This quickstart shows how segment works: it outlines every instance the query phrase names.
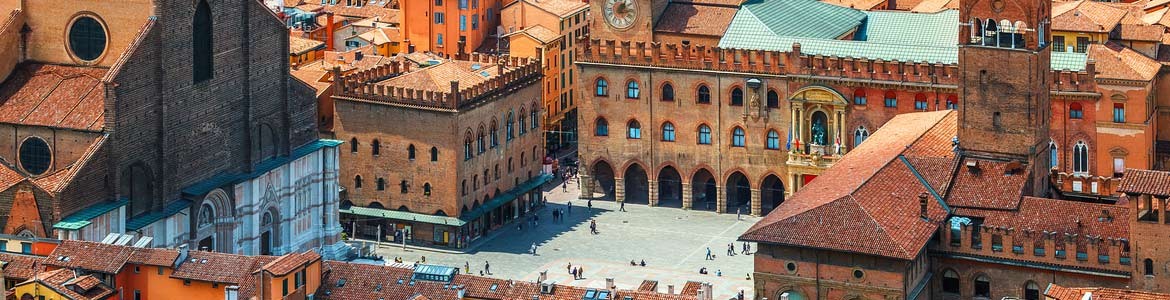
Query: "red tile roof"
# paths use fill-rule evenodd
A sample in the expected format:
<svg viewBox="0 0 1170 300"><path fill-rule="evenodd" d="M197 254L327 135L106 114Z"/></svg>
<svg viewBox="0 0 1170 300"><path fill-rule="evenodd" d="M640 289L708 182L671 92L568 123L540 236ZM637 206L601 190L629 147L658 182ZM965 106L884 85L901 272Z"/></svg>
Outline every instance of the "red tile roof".
<svg viewBox="0 0 1170 300"><path fill-rule="evenodd" d="M1157 74L1161 67L1160 63L1146 56L1127 47L1122 46L1115 43L1109 43L1105 44L1091 44L1088 51L1089 58L1096 61L1096 70L1098 78L1118 79L1140 81L1152 81Z"/></svg>
<svg viewBox="0 0 1170 300"><path fill-rule="evenodd" d="M1158 24L1151 25L1141 24L1120 24L1119 38L1123 40L1134 41L1160 42L1166 30L1165 26Z"/></svg>
<svg viewBox="0 0 1170 300"><path fill-rule="evenodd" d="M28 280L16 285L20 286L33 283L38 283L70 299L77 300L104 299L113 295L115 291L109 287L102 284L100 280L90 275L78 276L74 271L66 269L57 269L51 271L43 272ZM73 289L68 285L77 285L80 291Z"/></svg>
<svg viewBox="0 0 1170 300"><path fill-rule="evenodd" d="M697 296L699 290L702 286L702 282L691 281L687 281L681 289L679 295Z"/></svg>
<svg viewBox="0 0 1170 300"><path fill-rule="evenodd" d="M19 280L27 280L33 277L36 272L36 269L44 258L39 256L17 254L4 252L0 252L0 262L6 263L3 269L3 275L7 278Z"/></svg>
<svg viewBox="0 0 1170 300"><path fill-rule="evenodd" d="M136 248L134 252L128 258L127 263L144 265L169 267L173 266L179 255L179 251L172 249L150 248Z"/></svg>
<svg viewBox="0 0 1170 300"><path fill-rule="evenodd" d="M641 291L649 291L653 292L657 291L658 281L652 280L643 280L643 281L636 290Z"/></svg>
<svg viewBox="0 0 1170 300"><path fill-rule="evenodd" d="M983 218L983 225L1002 228L1011 228L1024 231L1065 233L1093 237L1120 239L1129 237L1129 223L1126 217L1130 215L1128 208L1122 205L1089 203L1073 201L1030 197L1024 197L1017 210L1000 210L955 208L954 215Z"/></svg>
<svg viewBox="0 0 1170 300"><path fill-rule="evenodd" d="M961 207L991 209L1014 209L1018 207L1026 184L1031 174L1025 170L1029 169L1017 162L1013 172L1009 172L1009 168L1012 168L1013 162L966 158L960 162L955 172L954 180L946 202L955 207ZM975 164L974 168L966 166L968 164Z"/></svg>
<svg viewBox="0 0 1170 300"><path fill-rule="evenodd" d="M105 89L100 80L106 72L105 68L52 65L36 63L24 63L18 66L0 88L0 122L29 125L58 127L81 130L97 131L102 129L103 125Z"/></svg>
<svg viewBox="0 0 1170 300"><path fill-rule="evenodd" d="M731 7L678 3L670 3L654 27L655 32L713 36L722 36L739 8Z"/></svg>
<svg viewBox="0 0 1170 300"><path fill-rule="evenodd" d="M79 158L51 174L39 177L34 180L36 184L50 194L55 196L71 183L81 169L92 161L91 160L104 145L108 136L102 135L95 138L87 147ZM65 214L73 213L71 211L66 211Z"/></svg>
<svg viewBox="0 0 1170 300"><path fill-rule="evenodd" d="M188 256L174 271L171 275L172 278L184 279L216 283L241 284L256 270L265 264L278 259L273 256L248 256L232 254L201 251L190 251Z"/></svg>
<svg viewBox="0 0 1170 300"><path fill-rule="evenodd" d="M1096 300L1166 300L1170 299L1170 294L1112 288L1071 288L1053 284L1049 284L1044 293L1047 298L1053 300L1080 300L1085 299L1086 294L1091 294L1091 299Z"/></svg>
<svg viewBox="0 0 1170 300"><path fill-rule="evenodd" d="M317 252L311 250L306 252L294 253L282 256L266 264L258 271L262 270L267 271L277 276L283 276L291 273L302 267L307 266L313 262L320 261L321 257Z"/></svg>
<svg viewBox="0 0 1170 300"><path fill-rule="evenodd" d="M918 178L923 175L923 180L939 182L950 181L944 171L933 175L916 174L917 167L905 163L898 157L953 160L953 152L942 150L950 147L949 139L957 133L956 114L950 111L898 114L865 142L807 185L741 236L743 240L852 252L905 259L912 259L918 254L946 213L937 199L928 200L928 221L919 217L919 195L929 191ZM919 160L924 164L930 160Z"/></svg>
<svg viewBox="0 0 1170 300"><path fill-rule="evenodd" d="M380 22L401 23L401 11L397 9L382 7L375 5L368 5L360 7L356 7L341 5L325 5L321 9L326 12L330 12L340 16L363 19L370 18L377 18Z"/></svg>
<svg viewBox="0 0 1170 300"><path fill-rule="evenodd" d="M11 167L7 165L0 165L0 190L6 190L11 187L15 185L26 178L24 175L16 171Z"/></svg>
<svg viewBox="0 0 1170 300"><path fill-rule="evenodd" d="M1121 181L1120 182L1117 190L1122 193L1151 195L1165 197L1170 197L1170 172L1164 171L1133 169L1126 169Z"/></svg>
<svg viewBox="0 0 1170 300"><path fill-rule="evenodd" d="M380 82L378 84L390 86L437 92L450 92L450 81L458 81L461 89L473 86L484 82L498 75L498 69L495 64L456 60L445 60L438 64L427 67Z"/></svg>
<svg viewBox="0 0 1170 300"><path fill-rule="evenodd" d="M1094 1L1088 0L1077 0L1079 1L1059 2L1053 6L1052 16L1053 14L1052 30L1057 31L1090 32L1107 33L1113 30L1127 13L1126 10L1114 7Z"/></svg>
<svg viewBox="0 0 1170 300"><path fill-rule="evenodd" d="M117 274L128 260L135 248L94 242L74 240L64 240L50 255L43 259L43 265L72 269L81 269L109 274Z"/></svg>
<svg viewBox="0 0 1170 300"><path fill-rule="evenodd" d="M562 18L567 17L588 7L587 2L568 0L523 0L523 2ZM521 1L517 1L505 6L505 9L512 4L518 3Z"/></svg>

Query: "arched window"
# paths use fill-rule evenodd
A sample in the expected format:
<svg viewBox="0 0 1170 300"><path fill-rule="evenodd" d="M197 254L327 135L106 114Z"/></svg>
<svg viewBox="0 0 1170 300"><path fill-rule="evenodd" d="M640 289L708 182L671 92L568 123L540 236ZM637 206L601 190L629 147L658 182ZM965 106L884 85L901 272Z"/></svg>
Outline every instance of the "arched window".
<svg viewBox="0 0 1170 300"><path fill-rule="evenodd" d="M768 90L767 95L767 103L766 103L768 108L778 108L779 106L779 101L778 94L776 91L772 90Z"/></svg>
<svg viewBox="0 0 1170 300"><path fill-rule="evenodd" d="M493 117L493 119L490 126L490 133L491 147L494 148L499 145L499 130L498 125L495 119Z"/></svg>
<svg viewBox="0 0 1170 300"><path fill-rule="evenodd" d="M530 108L529 115L530 113L530 124L531 122L530 128L535 130L538 126L538 120L539 120L537 116L537 106L533 103Z"/></svg>
<svg viewBox="0 0 1170 300"><path fill-rule="evenodd" d="M797 291L793 290L789 290L783 292L779 294L779 299L796 300L807 300L809 299L802 294Z"/></svg>
<svg viewBox="0 0 1170 300"><path fill-rule="evenodd" d="M356 153L358 152L358 148L359 146L358 141L356 137L352 137L354 138L351 138L351 143L350 145L351 149L351 153Z"/></svg>
<svg viewBox="0 0 1170 300"><path fill-rule="evenodd" d="M709 88L705 85L700 85L698 88L696 102L702 104L709 104L711 96Z"/></svg>
<svg viewBox="0 0 1170 300"><path fill-rule="evenodd" d="M960 294L960 276L954 271L949 269L944 272L942 280L942 291L945 293L956 294Z"/></svg>
<svg viewBox="0 0 1170 300"><path fill-rule="evenodd" d="M514 112L510 111L509 112L506 122L506 135L507 141L511 141L514 137L515 135L514 124L515 126L514 117Z"/></svg>
<svg viewBox="0 0 1170 300"><path fill-rule="evenodd" d="M597 96L601 96L603 97L608 95L608 85L607 81L603 78L598 78L595 83L595 95Z"/></svg>
<svg viewBox="0 0 1170 300"><path fill-rule="evenodd" d="M639 86L638 82L634 80L631 80L627 82L627 95L626 93L627 98L631 99L635 99L639 98L640 94Z"/></svg>
<svg viewBox="0 0 1170 300"><path fill-rule="evenodd" d="M970 36L970 44L980 44L982 41L982 37L983 33L982 31L983 25L981 19L974 18L970 20L971 27Z"/></svg>
<svg viewBox="0 0 1170 300"><path fill-rule="evenodd" d="M732 147L744 147L746 138L745 133L743 129L739 127L734 127L733 132Z"/></svg>
<svg viewBox="0 0 1170 300"><path fill-rule="evenodd" d="M466 196L468 191L467 185L467 181L464 179L463 181L462 179L461 186L462 196Z"/></svg>
<svg viewBox="0 0 1170 300"><path fill-rule="evenodd" d="M377 178L376 181L376 190L381 191L385 190L385 179L383 178Z"/></svg>
<svg viewBox="0 0 1170 300"><path fill-rule="evenodd" d="M1143 274L1146 276L1153 276L1154 274L1154 264L1152 260L1148 258L1143 261Z"/></svg>
<svg viewBox="0 0 1170 300"><path fill-rule="evenodd" d="M1027 26L1025 22L1021 21L1016 21L1014 25L1014 30L1012 46L1014 48L1025 48L1026 45L1025 34L1027 30Z"/></svg>
<svg viewBox="0 0 1170 300"><path fill-rule="evenodd" d="M499 180L500 179L500 175L499 164L495 164L497 165L494 165L493 172L494 178L495 180Z"/></svg>
<svg viewBox="0 0 1170 300"><path fill-rule="evenodd" d="M531 150L532 154L533 152L532 159L535 162L539 162L540 158L537 151L537 146L533 146Z"/></svg>
<svg viewBox="0 0 1170 300"><path fill-rule="evenodd" d="M595 121L595 135L598 136L608 136L608 123L604 118L600 118Z"/></svg>
<svg viewBox="0 0 1170 300"><path fill-rule="evenodd" d="M956 95L948 95L947 97L946 104L946 108L950 110L957 110L957 104L958 100Z"/></svg>
<svg viewBox="0 0 1170 300"><path fill-rule="evenodd" d="M884 95L884 107L894 108L897 107L897 93L893 91L886 91Z"/></svg>
<svg viewBox="0 0 1170 300"><path fill-rule="evenodd" d="M437 161L438 161L438 151L437 147L432 147L430 151L430 160L434 162Z"/></svg>
<svg viewBox="0 0 1170 300"><path fill-rule="evenodd" d="M1040 294L1039 285L1032 281L1028 281L1025 286L1024 295L1024 300L1040 300Z"/></svg>
<svg viewBox="0 0 1170 300"><path fill-rule="evenodd" d="M866 105L867 103L867 99L866 90L863 88L859 88L854 91L853 98L853 100L855 105Z"/></svg>
<svg viewBox="0 0 1170 300"><path fill-rule="evenodd" d="M208 203L204 203L201 207L198 217L198 227L201 228L209 226L214 223L214 208Z"/></svg>
<svg viewBox="0 0 1170 300"><path fill-rule="evenodd" d="M372 155L377 156L381 155L380 154L380 141L376 139L371 144Z"/></svg>
<svg viewBox="0 0 1170 300"><path fill-rule="evenodd" d="M674 91L673 87L670 83L666 83L662 85L661 92L661 101L674 101Z"/></svg>
<svg viewBox="0 0 1170 300"><path fill-rule="evenodd" d="M470 133L467 133L465 137L464 150L465 156L465 160L470 160L472 157L472 145L471 147L472 139Z"/></svg>
<svg viewBox="0 0 1170 300"><path fill-rule="evenodd" d="M915 96L915 103L914 105L916 110L924 111L928 109L929 105L928 106L927 98L926 94L922 93L917 93Z"/></svg>
<svg viewBox="0 0 1170 300"><path fill-rule="evenodd" d="M401 179L400 184L401 193L405 193L404 194L409 192L409 185L407 181L406 180L402 180Z"/></svg>
<svg viewBox="0 0 1170 300"><path fill-rule="evenodd" d="M192 52L193 82L198 83L213 78L213 59L212 55L213 37L213 29L212 16L209 5L206 0L201 0L196 6L192 29Z"/></svg>
<svg viewBox="0 0 1170 300"><path fill-rule="evenodd" d="M526 114L526 110L522 107L518 116L519 120L518 125L519 123L518 129L519 127L519 135L524 135L527 131Z"/></svg>
<svg viewBox="0 0 1170 300"><path fill-rule="evenodd" d="M853 147L855 148L857 147L868 138L869 134L869 131L863 126L859 126L855 131L854 139L854 143Z"/></svg>
<svg viewBox="0 0 1170 300"><path fill-rule="evenodd" d="M416 149L414 145L413 144L409 144L408 147L408 159L412 161L416 159Z"/></svg>
<svg viewBox="0 0 1170 300"><path fill-rule="evenodd" d="M431 185L428 183L424 183L424 196L430 196L431 194Z"/></svg>
<svg viewBox="0 0 1170 300"><path fill-rule="evenodd" d="M525 167L526 163L526 153L522 151L520 157L520 167Z"/></svg>
<svg viewBox="0 0 1170 300"><path fill-rule="evenodd" d="M1083 109L1082 105L1078 102L1074 102L1069 105L1069 118L1072 119L1082 119L1083 117Z"/></svg>
<svg viewBox="0 0 1170 300"><path fill-rule="evenodd" d="M473 190L478 190L479 186L479 179L478 181L479 175L477 174L475 175L473 175Z"/></svg>
<svg viewBox="0 0 1170 300"><path fill-rule="evenodd" d="M481 125L476 136L477 153L482 153L486 152L486 148L485 135L484 129Z"/></svg>
<svg viewBox="0 0 1170 300"><path fill-rule="evenodd" d="M362 188L362 178L360 175L356 175L354 179L354 187L355 189L359 189Z"/></svg>
<svg viewBox="0 0 1170 300"><path fill-rule="evenodd" d="M999 36L998 47L1011 48L1012 46L1012 41L1014 40L1015 30L1012 22L1005 19L1000 21L999 28Z"/></svg>
<svg viewBox="0 0 1170 300"><path fill-rule="evenodd" d="M508 174L512 174L514 170L513 158L509 156L507 166L507 170ZM524 154L522 151L521 161L523 164L523 160Z"/></svg>
<svg viewBox="0 0 1170 300"><path fill-rule="evenodd" d="M630 120L627 124L628 131L627 132L627 137L633 139L641 139L641 130L640 123L635 120Z"/></svg>
<svg viewBox="0 0 1170 300"><path fill-rule="evenodd" d="M699 126L698 131L698 138L697 143L706 145L707 144L711 144L711 130L709 126L704 124Z"/></svg>
<svg viewBox="0 0 1170 300"><path fill-rule="evenodd" d="M990 279L985 275L980 275L975 279L974 284L974 297L991 298L990 287Z"/></svg>
<svg viewBox="0 0 1170 300"><path fill-rule="evenodd" d="M780 149L780 137L777 131L773 130L769 130L767 134L767 146L766 144L767 149L776 150Z"/></svg>
<svg viewBox="0 0 1170 300"><path fill-rule="evenodd" d="M987 19L985 25L982 38L984 46L997 46L998 39L997 37L998 27L994 19Z"/></svg>
<svg viewBox="0 0 1170 300"><path fill-rule="evenodd" d="M1084 174L1088 173L1088 150L1087 144L1083 141L1079 141L1074 145L1073 158L1073 172L1076 173Z"/></svg>
<svg viewBox="0 0 1170 300"><path fill-rule="evenodd" d="M733 106L742 106L744 102L744 93L742 89L738 87L734 87L731 92L730 105Z"/></svg>
<svg viewBox="0 0 1170 300"><path fill-rule="evenodd" d="M1059 150L1058 152L1059 147L1058 146L1054 141L1050 140L1049 147L1050 145L1050 168L1056 168L1059 164Z"/></svg>
<svg viewBox="0 0 1170 300"><path fill-rule="evenodd" d="M671 142L675 141L675 128L673 124L669 122L665 122L662 126L662 140Z"/></svg>

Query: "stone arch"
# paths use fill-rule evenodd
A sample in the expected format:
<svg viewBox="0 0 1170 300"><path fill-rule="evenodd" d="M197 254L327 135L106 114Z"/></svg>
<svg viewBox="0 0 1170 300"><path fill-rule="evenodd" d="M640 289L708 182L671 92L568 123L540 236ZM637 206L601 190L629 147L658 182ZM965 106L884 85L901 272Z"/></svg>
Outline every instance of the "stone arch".
<svg viewBox="0 0 1170 300"><path fill-rule="evenodd" d="M279 248L282 244L281 216L278 208L272 205L262 213L260 221L260 236L258 248L259 255L280 255Z"/></svg>
<svg viewBox="0 0 1170 300"><path fill-rule="evenodd" d="M280 154L279 151L281 142L280 137L273 128L268 124L264 123L257 127L257 155L261 161L274 157Z"/></svg>
<svg viewBox="0 0 1170 300"><path fill-rule="evenodd" d="M612 165L606 159L598 159L591 164L589 170L589 174L592 180L589 184L596 188L589 189L594 192L594 195L585 195L586 197L593 198L597 192L602 194L601 199L614 199L616 183L615 171Z"/></svg>
<svg viewBox="0 0 1170 300"><path fill-rule="evenodd" d="M785 185L782 179L782 177L773 172L768 172L763 178L760 184L760 202L761 214L766 215L774 209L780 206L785 199Z"/></svg>
<svg viewBox="0 0 1170 300"><path fill-rule="evenodd" d="M734 167L724 171L721 177L721 182L727 182L734 173L741 173L749 183L749 188L758 188L758 186L754 184L756 180L750 176L748 171L742 167Z"/></svg>
<svg viewBox="0 0 1170 300"><path fill-rule="evenodd" d="M692 203L691 208L697 210L702 210L715 211L717 206L718 186L718 179L711 170L714 170L709 167L698 167L690 174L689 178L691 183Z"/></svg>
<svg viewBox="0 0 1170 300"><path fill-rule="evenodd" d="M849 104L845 95L833 88L822 84L812 84L800 88L790 94L793 95L788 98L790 101L798 99L807 102L844 106Z"/></svg>
<svg viewBox="0 0 1170 300"><path fill-rule="evenodd" d="M750 212L750 206L752 202L752 181L744 171L736 169L732 170L728 175L724 177L726 197L724 211L729 213L734 212L738 209L743 212Z"/></svg>
<svg viewBox="0 0 1170 300"><path fill-rule="evenodd" d="M657 183L657 206L674 207L682 208L682 200L683 190L682 186L683 180L681 174L673 162L665 162L656 169L655 176Z"/></svg>
<svg viewBox="0 0 1170 300"><path fill-rule="evenodd" d="M624 201L632 203L641 203L648 204L649 198L649 176L644 164L635 160L631 160L622 168L624 193Z"/></svg>
<svg viewBox="0 0 1170 300"><path fill-rule="evenodd" d="M221 220L230 220L235 217L234 206L228 193L222 189L217 188L208 193L201 202L195 216L195 243L198 249L208 249L209 251L232 252L231 245L234 240L232 235L234 230L231 222L225 222Z"/></svg>

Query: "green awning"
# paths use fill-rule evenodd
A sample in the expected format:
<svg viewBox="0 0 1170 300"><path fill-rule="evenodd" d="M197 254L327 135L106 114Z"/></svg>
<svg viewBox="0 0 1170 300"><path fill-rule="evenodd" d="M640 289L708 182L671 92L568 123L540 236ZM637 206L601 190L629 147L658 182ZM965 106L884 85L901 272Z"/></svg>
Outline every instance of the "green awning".
<svg viewBox="0 0 1170 300"><path fill-rule="evenodd" d="M459 218L466 221L474 220L495 209L538 187L553 178L550 174L543 174L521 184L514 188L500 194L484 203L479 207L468 212L460 216Z"/></svg>
<svg viewBox="0 0 1170 300"><path fill-rule="evenodd" d="M53 225L53 229L70 230L78 230L91 224L91 220L128 204L128 200L123 198L116 201L108 201L92 205L72 214L68 215L59 222Z"/></svg>
<svg viewBox="0 0 1170 300"><path fill-rule="evenodd" d="M446 225L458 227L462 226L467 223L457 218L416 213L392 210L353 206L348 208L338 210L343 214L349 214L361 216L373 217L404 221L408 221L442 225Z"/></svg>

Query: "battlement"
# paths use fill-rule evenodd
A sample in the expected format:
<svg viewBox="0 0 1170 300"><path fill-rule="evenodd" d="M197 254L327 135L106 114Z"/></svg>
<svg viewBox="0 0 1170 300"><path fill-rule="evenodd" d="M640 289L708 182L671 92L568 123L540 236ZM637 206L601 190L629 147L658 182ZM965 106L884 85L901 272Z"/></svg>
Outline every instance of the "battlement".
<svg viewBox="0 0 1170 300"><path fill-rule="evenodd" d="M495 56L472 53L466 60L496 67L496 74L483 82L468 86L460 86L460 81L451 81L449 90L439 91L392 85L384 81L415 72L424 72L433 66L419 68L413 67L411 62L397 61L339 77L340 72L335 70L335 76L341 79L335 81L336 89L336 96L360 100L400 104L435 109L456 110L478 101L509 93L521 87L531 84L542 75L539 62L535 59L512 57L502 59ZM444 60L441 64L449 62Z"/></svg>
<svg viewBox="0 0 1170 300"><path fill-rule="evenodd" d="M765 74L847 80L880 80L922 85L946 85L957 86L959 82L958 64L891 61L827 55L815 55L802 53L800 43L793 43L790 52L723 48L695 45L685 45L591 39L580 50L579 57L581 62L624 65L703 70L757 74ZM1094 92L1096 87L1092 75L1096 65L1090 60L1085 71L1075 72L1064 70L1052 70L1052 90L1075 92Z"/></svg>
<svg viewBox="0 0 1170 300"><path fill-rule="evenodd" d="M1027 261L1047 265L1057 265L1075 268L1089 268L1120 273L1132 271L1130 247L1127 237L1100 236L1086 235L1069 232L1049 231L1026 228L1012 228L995 226L963 224L956 237L948 222L941 230L940 234L942 238L937 250L961 255L965 254L1019 261ZM1109 215L1104 213L1095 220L1078 220L1088 226L1093 223L1106 222L1128 222L1128 216L1120 215Z"/></svg>

